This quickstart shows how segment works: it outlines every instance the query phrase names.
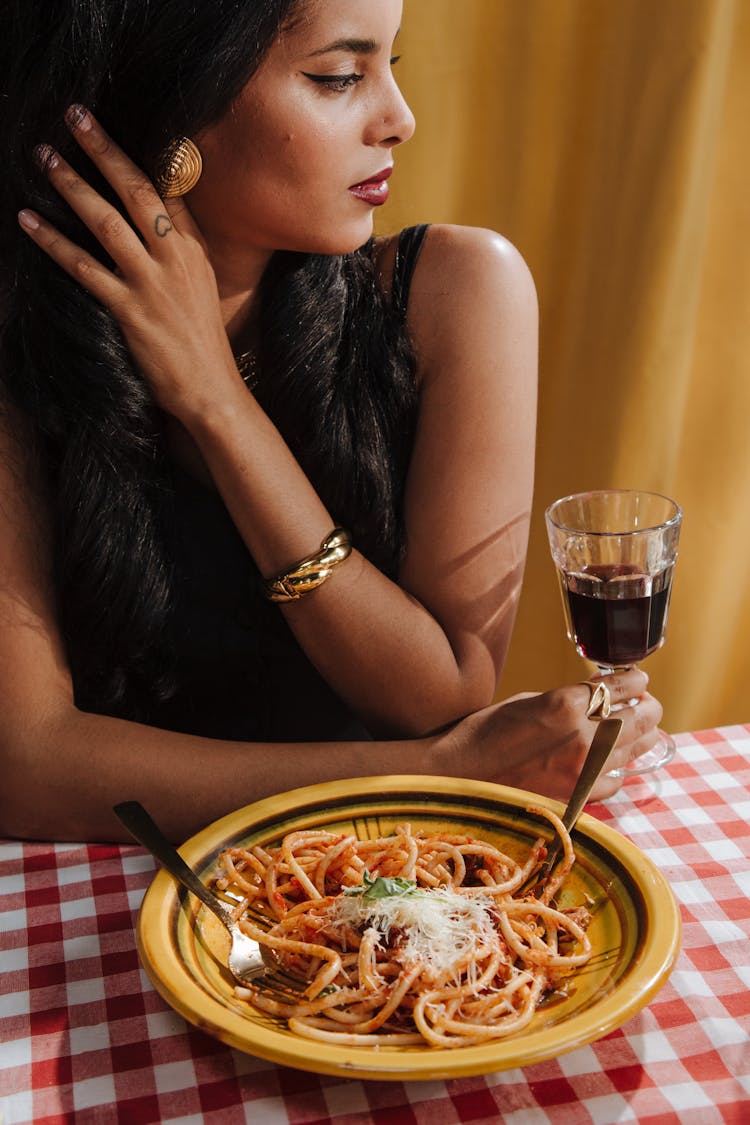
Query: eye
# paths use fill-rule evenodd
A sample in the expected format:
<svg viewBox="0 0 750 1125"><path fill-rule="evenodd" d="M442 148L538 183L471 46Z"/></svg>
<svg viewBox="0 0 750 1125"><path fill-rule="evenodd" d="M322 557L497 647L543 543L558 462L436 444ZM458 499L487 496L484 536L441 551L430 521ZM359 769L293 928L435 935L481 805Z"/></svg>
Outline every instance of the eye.
<svg viewBox="0 0 750 1125"><path fill-rule="evenodd" d="M333 92L341 92L357 84L364 78L364 74L354 73L339 75L320 75L303 72L305 77Z"/></svg>

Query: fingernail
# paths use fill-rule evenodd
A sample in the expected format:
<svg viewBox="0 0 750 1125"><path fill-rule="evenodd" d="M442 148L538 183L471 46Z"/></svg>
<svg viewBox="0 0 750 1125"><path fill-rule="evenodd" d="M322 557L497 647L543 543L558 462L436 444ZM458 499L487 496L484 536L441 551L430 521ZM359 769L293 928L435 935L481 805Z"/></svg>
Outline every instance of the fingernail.
<svg viewBox="0 0 750 1125"><path fill-rule="evenodd" d="M79 104L73 104L67 110L65 116L66 121L71 128L83 132L90 130L92 126L92 122L91 117L86 108Z"/></svg>
<svg viewBox="0 0 750 1125"><path fill-rule="evenodd" d="M59 157L55 150L48 144L39 144L34 150L34 156L41 169L47 172L56 168L59 162Z"/></svg>
<svg viewBox="0 0 750 1125"><path fill-rule="evenodd" d="M34 231L38 229L40 225L38 217L31 210L23 209L18 214L18 220L20 225L27 230Z"/></svg>

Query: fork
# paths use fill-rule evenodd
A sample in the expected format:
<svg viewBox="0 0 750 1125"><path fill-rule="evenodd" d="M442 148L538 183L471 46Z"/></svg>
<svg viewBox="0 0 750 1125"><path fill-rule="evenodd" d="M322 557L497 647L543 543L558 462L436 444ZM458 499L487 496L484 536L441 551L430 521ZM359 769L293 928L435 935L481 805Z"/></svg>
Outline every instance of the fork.
<svg viewBox="0 0 750 1125"><path fill-rule="evenodd" d="M572 830L587 800L592 788L616 742L623 724L622 719L610 717L599 721L580 774L562 817L562 822L568 833ZM558 861L562 847L562 843L558 835L550 846L545 859L540 867L536 869L522 888L522 894L532 890L539 892Z"/></svg>
<svg viewBox="0 0 750 1125"><path fill-rule="evenodd" d="M113 811L136 840L151 852L166 870L202 902L217 917L227 930L231 939L228 966L233 976L244 985L251 983L256 987L265 987L270 991L295 995L303 991L308 982L276 974L264 960L259 943L244 933L231 913L220 899L209 890L166 838L143 806L138 801L127 801L114 806Z"/></svg>

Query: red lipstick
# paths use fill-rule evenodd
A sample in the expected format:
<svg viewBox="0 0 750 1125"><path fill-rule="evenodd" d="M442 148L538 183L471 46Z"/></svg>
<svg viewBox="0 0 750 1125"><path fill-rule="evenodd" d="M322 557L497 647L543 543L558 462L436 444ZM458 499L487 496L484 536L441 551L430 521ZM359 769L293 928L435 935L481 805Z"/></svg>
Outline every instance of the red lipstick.
<svg viewBox="0 0 750 1125"><path fill-rule="evenodd" d="M379 206L386 202L388 195L388 186L386 182L393 170L391 165L367 179L349 187L349 191L360 200L372 206Z"/></svg>

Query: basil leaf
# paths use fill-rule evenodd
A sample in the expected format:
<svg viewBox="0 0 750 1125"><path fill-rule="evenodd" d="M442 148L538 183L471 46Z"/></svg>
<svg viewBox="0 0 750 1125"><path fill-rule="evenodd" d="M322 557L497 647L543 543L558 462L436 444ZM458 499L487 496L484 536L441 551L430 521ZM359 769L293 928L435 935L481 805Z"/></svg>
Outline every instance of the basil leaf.
<svg viewBox="0 0 750 1125"><path fill-rule="evenodd" d="M417 892L417 886L415 881L397 877L373 877L367 869L363 873L363 883L359 886L343 888L343 893L347 895L358 895L367 900L373 900L402 895L409 895Z"/></svg>
<svg viewBox="0 0 750 1125"><path fill-rule="evenodd" d="M414 894L417 890L416 882L399 877L378 877L364 893L362 898L371 899L380 899L393 896Z"/></svg>

